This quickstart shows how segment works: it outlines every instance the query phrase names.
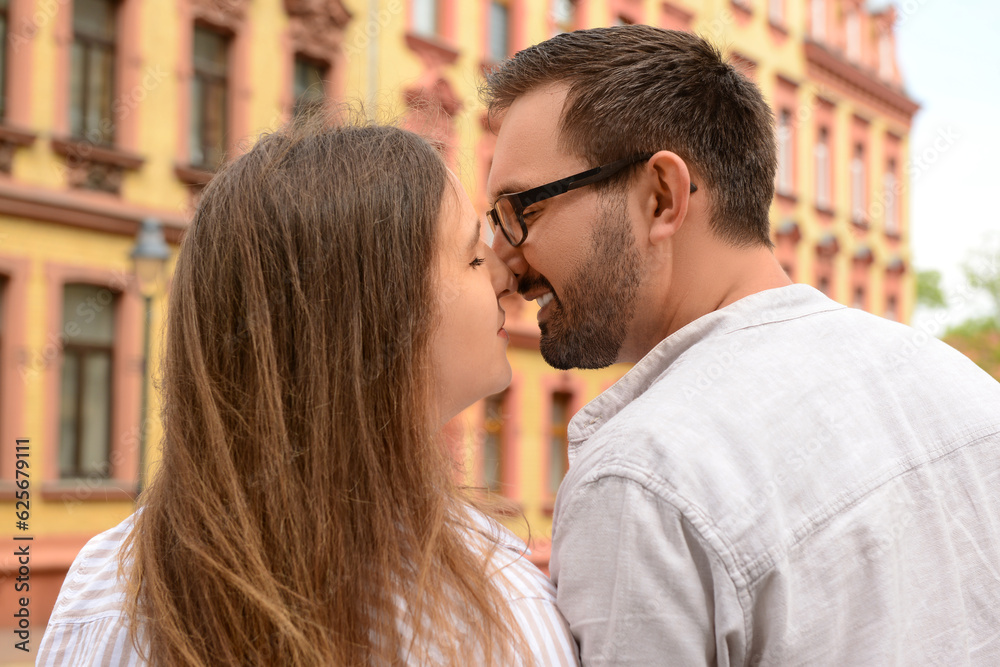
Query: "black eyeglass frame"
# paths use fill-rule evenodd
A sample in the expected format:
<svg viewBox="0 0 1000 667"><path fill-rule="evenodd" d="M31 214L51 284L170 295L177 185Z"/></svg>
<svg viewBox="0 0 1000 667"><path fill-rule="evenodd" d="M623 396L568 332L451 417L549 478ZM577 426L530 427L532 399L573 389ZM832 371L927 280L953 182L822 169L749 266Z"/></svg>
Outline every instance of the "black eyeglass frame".
<svg viewBox="0 0 1000 667"><path fill-rule="evenodd" d="M498 227L512 247L518 247L525 242L527 235L527 227L523 214L524 210L534 204L549 198L607 179L633 164L650 159L654 153L645 153L635 156L619 160L600 166L539 186L520 192L500 195L487 213L487 217L495 234ZM503 202L508 203L519 224L521 234L520 239L515 242L512 238L512 233L503 222L503 217L498 211L498 206ZM689 192L693 193L697 191L697 187L692 181Z"/></svg>

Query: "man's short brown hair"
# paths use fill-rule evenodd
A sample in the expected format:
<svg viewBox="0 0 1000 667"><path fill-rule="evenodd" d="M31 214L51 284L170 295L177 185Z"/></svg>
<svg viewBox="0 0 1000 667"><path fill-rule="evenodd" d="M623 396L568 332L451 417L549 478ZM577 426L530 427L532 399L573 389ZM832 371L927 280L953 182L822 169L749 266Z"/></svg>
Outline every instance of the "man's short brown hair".
<svg viewBox="0 0 1000 667"><path fill-rule="evenodd" d="M697 35L642 25L631 25L578 31L557 36L517 53L489 74L483 93L492 116L508 108L517 97L542 85L561 82L570 85L561 121L562 148L597 165L633 155L661 150L674 151L690 166L711 198L711 227L720 237L738 246L770 245L768 213L773 194L776 165L773 114L756 85L726 62L717 48Z"/></svg>

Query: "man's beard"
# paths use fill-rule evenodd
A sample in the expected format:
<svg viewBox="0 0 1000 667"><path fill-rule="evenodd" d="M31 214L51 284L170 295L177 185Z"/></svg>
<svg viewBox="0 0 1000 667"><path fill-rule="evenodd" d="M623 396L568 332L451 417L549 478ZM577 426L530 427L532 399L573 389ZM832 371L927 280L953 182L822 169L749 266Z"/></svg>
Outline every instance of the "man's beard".
<svg viewBox="0 0 1000 667"><path fill-rule="evenodd" d="M541 324L540 352L547 363L557 369L586 368L603 368L615 363L635 314L642 275L641 260L627 213L625 199L623 195L612 201L601 196L599 212L602 220L594 227L592 247L586 261L566 284L560 297L551 304L549 317Z"/></svg>

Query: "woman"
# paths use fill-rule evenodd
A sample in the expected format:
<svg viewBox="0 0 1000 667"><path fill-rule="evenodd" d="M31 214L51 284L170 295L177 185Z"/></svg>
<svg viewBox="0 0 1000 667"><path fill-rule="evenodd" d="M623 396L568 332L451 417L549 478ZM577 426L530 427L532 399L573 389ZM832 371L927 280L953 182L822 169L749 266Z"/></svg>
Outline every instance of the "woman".
<svg viewBox="0 0 1000 667"><path fill-rule="evenodd" d="M453 481L453 462L435 435L446 421L483 396L502 390L511 380L499 298L515 288L513 277L479 238L479 220L460 186L428 143L408 132L386 127L352 126L320 130L292 128L266 137L214 177L185 236L171 287L163 384L163 462L136 515L90 542L70 570L43 641L37 664L134 664L142 658L154 665L559 664L575 663L575 646L554 605L552 584L522 557L523 544L476 511Z"/></svg>

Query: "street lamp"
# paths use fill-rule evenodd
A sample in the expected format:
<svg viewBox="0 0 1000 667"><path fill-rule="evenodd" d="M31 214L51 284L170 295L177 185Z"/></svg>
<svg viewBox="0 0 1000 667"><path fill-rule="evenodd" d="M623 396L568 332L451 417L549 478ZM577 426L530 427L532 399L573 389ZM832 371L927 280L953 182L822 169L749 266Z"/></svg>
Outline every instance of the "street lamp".
<svg viewBox="0 0 1000 667"><path fill-rule="evenodd" d="M141 493L145 485L146 450L147 412L149 376L150 336L153 297L160 291L164 277L166 263L170 255L170 250L165 241L161 224L155 217L142 220L137 236L136 243L130 254L134 264L134 269L138 290L144 301L144 322L141 401L139 440L139 471L137 492Z"/></svg>

